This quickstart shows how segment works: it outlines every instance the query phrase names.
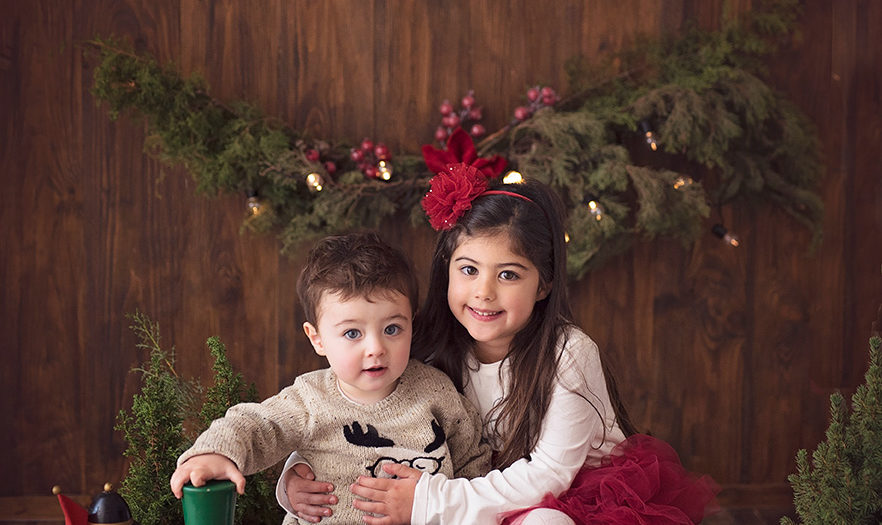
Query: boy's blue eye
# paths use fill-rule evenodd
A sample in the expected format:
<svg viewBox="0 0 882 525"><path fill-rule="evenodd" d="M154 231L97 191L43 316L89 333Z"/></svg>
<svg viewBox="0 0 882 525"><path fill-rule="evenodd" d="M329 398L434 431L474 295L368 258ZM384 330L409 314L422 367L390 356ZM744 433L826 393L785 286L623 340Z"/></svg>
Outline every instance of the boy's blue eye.
<svg viewBox="0 0 882 525"><path fill-rule="evenodd" d="M399 326L394 324L392 325L386 326L384 329L384 333L387 335L395 335L399 333L403 329Z"/></svg>
<svg viewBox="0 0 882 525"><path fill-rule="evenodd" d="M515 280L519 278L519 275L513 271L509 270L503 270L499 275L502 280Z"/></svg>
<svg viewBox="0 0 882 525"><path fill-rule="evenodd" d="M348 339L354 340L360 337L361 333L359 330L355 329L350 329L345 332L344 332L343 336Z"/></svg>

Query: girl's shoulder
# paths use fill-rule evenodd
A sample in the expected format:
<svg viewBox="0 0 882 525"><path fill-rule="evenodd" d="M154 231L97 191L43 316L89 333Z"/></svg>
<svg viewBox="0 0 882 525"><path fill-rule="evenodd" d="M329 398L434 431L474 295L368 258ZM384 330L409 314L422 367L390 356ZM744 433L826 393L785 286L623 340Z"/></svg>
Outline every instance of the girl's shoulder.
<svg viewBox="0 0 882 525"><path fill-rule="evenodd" d="M583 331L575 325L569 325L562 332L558 344L558 370L562 379L569 379L581 382L592 372L601 370L600 354L597 344Z"/></svg>
<svg viewBox="0 0 882 525"><path fill-rule="evenodd" d="M563 329L558 341L558 349L562 363L566 360L569 361L573 360L580 361L587 359L593 359L599 357L599 350L597 344L582 330L577 326L570 324Z"/></svg>

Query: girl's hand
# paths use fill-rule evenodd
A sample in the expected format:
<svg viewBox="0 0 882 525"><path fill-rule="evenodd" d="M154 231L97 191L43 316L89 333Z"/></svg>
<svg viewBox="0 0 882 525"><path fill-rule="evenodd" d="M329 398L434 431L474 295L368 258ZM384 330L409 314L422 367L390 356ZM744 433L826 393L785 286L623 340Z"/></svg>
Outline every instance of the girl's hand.
<svg viewBox="0 0 882 525"><path fill-rule="evenodd" d="M384 472L395 476L399 479L359 477L357 483L350 486L350 491L354 494L370 501L356 499L353 504L355 508L370 513L382 515L382 517L377 517L365 515L362 520L369 525L408 525L410 522L413 504L415 487L423 472L400 464L391 463L383 465Z"/></svg>
<svg viewBox="0 0 882 525"><path fill-rule="evenodd" d="M334 490L333 485L329 483L314 481L315 477L310 467L306 464L300 462L285 473L285 488L291 507L296 511L298 517L312 523L318 523L322 517L328 517L333 514L332 510L324 505L332 505L338 503L338 498L330 493Z"/></svg>
<svg viewBox="0 0 882 525"><path fill-rule="evenodd" d="M236 486L238 494L244 494L245 480L244 476L230 459L220 454L204 454L190 457L176 469L170 480L170 485L173 493L179 500L182 496L182 488L188 481L195 487L203 486L208 480L223 479L232 481Z"/></svg>

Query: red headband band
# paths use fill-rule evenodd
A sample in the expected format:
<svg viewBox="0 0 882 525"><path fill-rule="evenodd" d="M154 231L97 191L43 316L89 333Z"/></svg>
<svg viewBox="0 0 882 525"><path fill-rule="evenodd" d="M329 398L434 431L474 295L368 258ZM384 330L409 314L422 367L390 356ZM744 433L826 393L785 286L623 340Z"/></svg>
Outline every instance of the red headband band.
<svg viewBox="0 0 882 525"><path fill-rule="evenodd" d="M520 198L528 202L535 203L533 200L521 194L513 192L502 190L490 190L482 192L478 197L485 195L506 195L515 197Z"/></svg>

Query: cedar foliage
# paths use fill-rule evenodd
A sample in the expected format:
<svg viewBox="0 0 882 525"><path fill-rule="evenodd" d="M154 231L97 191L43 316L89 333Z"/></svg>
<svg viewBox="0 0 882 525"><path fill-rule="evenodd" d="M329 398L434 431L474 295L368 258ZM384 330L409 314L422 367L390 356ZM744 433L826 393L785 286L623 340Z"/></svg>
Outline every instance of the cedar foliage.
<svg viewBox="0 0 882 525"><path fill-rule="evenodd" d="M831 395L831 419L825 438L809 458L804 448L797 452L797 472L788 477L794 492L794 503L801 522L807 525L866 525L882 523L882 349L882 338L875 334L869 341L869 368L865 375L865 383L859 386L852 397L850 414L843 395L836 393ZM794 521L786 517L781 520L781 525L793 525Z"/></svg>
<svg viewBox="0 0 882 525"><path fill-rule="evenodd" d="M227 408L240 402L256 400L254 385L246 388L240 374L234 372L226 356L225 347L216 336L206 342L213 357L214 384L205 392L198 381L182 379L175 370L174 350L167 353L161 349L159 325L137 311L132 317L131 328L139 340L137 348L149 350L149 361L142 367L132 369L142 375L141 393L134 395L131 411L120 411L115 429L122 432L128 445L124 455L130 459L129 469L121 484L120 493L128 503L135 521L141 525L178 525L183 523L182 505L171 492L168 482L176 467L177 457L192 445L196 436L216 418L223 416ZM245 525L281 522L282 514L275 500L274 485L276 475L272 470L246 477L246 494L237 498L236 523Z"/></svg>
<svg viewBox="0 0 882 525"><path fill-rule="evenodd" d="M569 271L577 277L639 240L667 236L689 243L708 230L711 209L736 201L758 199L782 208L813 231L813 246L821 239L822 202L816 189L821 172L817 133L804 114L765 81L764 58L797 36L798 0L759 1L745 17L724 16L718 32L688 26L680 35L643 40L597 64L576 57L565 66L570 81L566 98L553 107L545 107L523 122L512 122L477 144L479 156L499 154L526 177L550 183L564 199L568 207ZM184 166L205 194L234 192L259 195L268 211L245 219L244 228L277 231L284 253L294 253L306 239L352 229L378 227L385 218L408 211L414 224L426 224L419 202L432 176L419 156L395 153L392 160L394 175L390 182L366 179L349 156L349 144L321 141L262 114L247 103L226 104L211 97L198 74L185 79L171 66L132 52L130 47L113 40L97 38L90 43L99 53L92 93L98 101L107 104L112 119L125 112L145 118L149 132L145 147L164 162ZM649 154L642 140L644 124L653 130L660 149ZM603 206L603 220L595 220L583 202L589 195ZM305 179L311 172L322 176L324 190L313 192ZM311 149L321 152L321 162L309 161L306 152ZM324 161L333 161L339 169L332 177L325 168ZM694 181L675 188L673 180Z"/></svg>

